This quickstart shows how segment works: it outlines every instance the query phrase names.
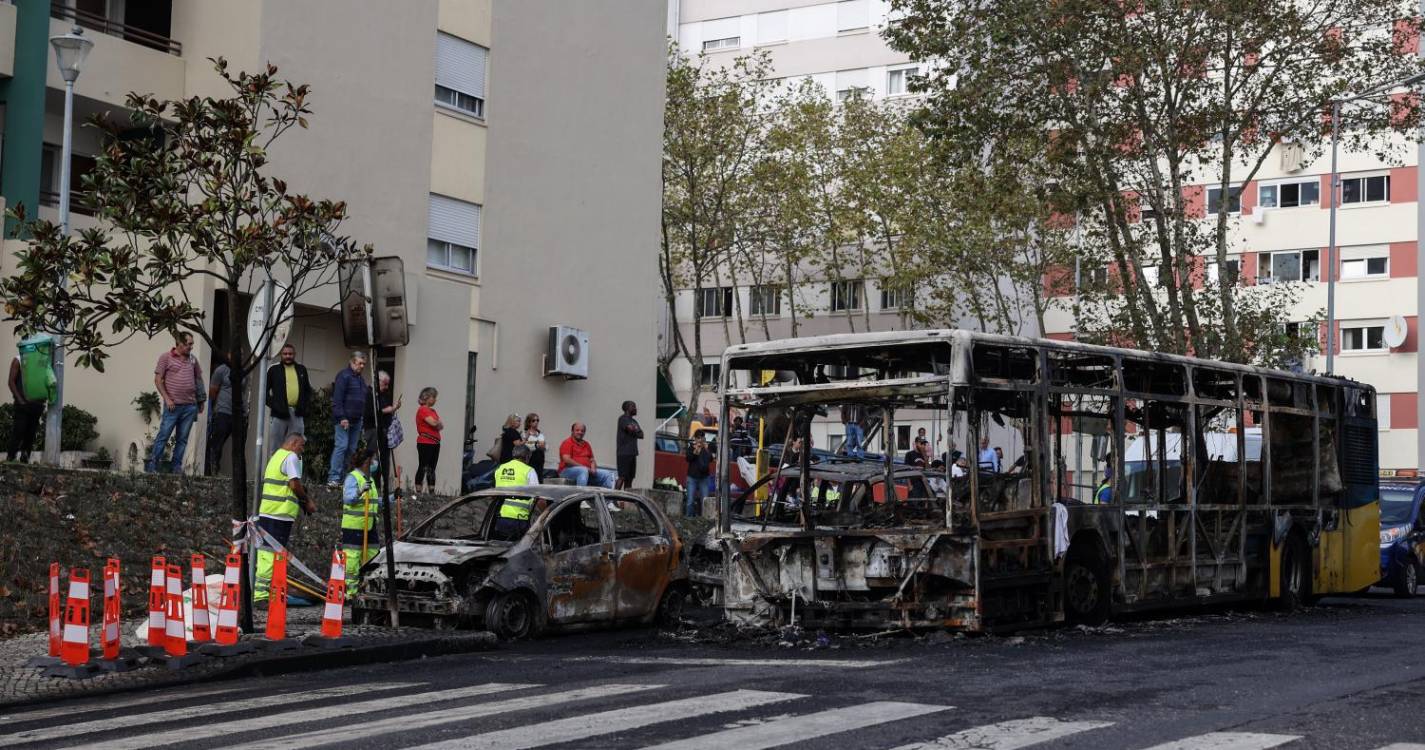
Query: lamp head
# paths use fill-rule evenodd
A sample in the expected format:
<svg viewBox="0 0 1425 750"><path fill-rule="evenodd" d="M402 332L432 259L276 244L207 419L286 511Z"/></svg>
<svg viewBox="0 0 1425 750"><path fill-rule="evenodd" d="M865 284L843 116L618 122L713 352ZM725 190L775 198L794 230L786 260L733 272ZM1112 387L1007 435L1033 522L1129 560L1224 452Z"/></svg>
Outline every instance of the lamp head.
<svg viewBox="0 0 1425 750"><path fill-rule="evenodd" d="M78 77L86 57L93 45L92 41L83 35L83 30L76 25L68 34L52 37L50 42L55 52L57 64L60 73L65 82L73 83Z"/></svg>

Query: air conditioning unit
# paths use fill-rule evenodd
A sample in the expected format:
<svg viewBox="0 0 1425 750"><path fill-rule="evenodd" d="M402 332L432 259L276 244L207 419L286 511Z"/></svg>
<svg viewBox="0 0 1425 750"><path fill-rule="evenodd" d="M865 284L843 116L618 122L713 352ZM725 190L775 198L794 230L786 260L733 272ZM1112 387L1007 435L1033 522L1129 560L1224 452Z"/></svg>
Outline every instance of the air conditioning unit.
<svg viewBox="0 0 1425 750"><path fill-rule="evenodd" d="M566 326L555 325L549 328L548 344L545 362L545 376L561 375L568 379L584 379L588 377L589 367L589 336L586 331Z"/></svg>

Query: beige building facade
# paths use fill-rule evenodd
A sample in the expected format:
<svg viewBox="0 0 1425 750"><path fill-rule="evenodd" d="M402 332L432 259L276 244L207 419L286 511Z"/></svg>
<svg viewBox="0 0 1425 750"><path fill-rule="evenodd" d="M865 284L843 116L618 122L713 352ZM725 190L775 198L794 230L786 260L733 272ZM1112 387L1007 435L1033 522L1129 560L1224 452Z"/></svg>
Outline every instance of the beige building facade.
<svg viewBox="0 0 1425 750"><path fill-rule="evenodd" d="M593 5L507 0L416 0L394 4L371 0L256 1L158 0L166 15L111 0L0 3L0 72L23 84L27 45L34 45L32 13L48 17L47 34L65 33L77 20L95 44L76 86L77 122L90 112L119 112L126 92L143 89L162 99L227 94L206 58L224 56L234 71L275 64L283 78L311 85L309 130L291 132L275 145L270 172L301 192L346 201L350 215L341 232L404 263L411 344L378 353L378 366L392 374L407 439L396 457L408 477L416 469L414 412L420 388L435 387L443 430L437 485L448 492L458 487L464 432L478 425L477 457L493 442L507 413L541 413L551 469L571 421L586 421L600 463L614 465L614 424L624 398L651 405L654 397L654 273L658 224L665 6L658 0L614 0ZM113 352L105 374L68 366L66 400L97 415L101 445L123 459L147 431L130 399L152 388L153 363L171 342L156 340L125 343ZM333 288L300 301L289 337L317 388L329 386L347 360ZM41 215L54 218L54 148L62 136L62 90L50 52L43 101L44 160L39 171ZM546 376L549 326L580 328L588 334L588 378ZM92 132L76 130L74 170L101 147ZM201 468L206 417L194 428L185 464ZM7 202L26 202L19 175L5 182ZM190 291L211 314L218 294L207 288ZM6 138L24 127L7 99ZM0 258L0 272L14 269L13 243ZM14 348L13 331L5 329L0 346ZM599 29L601 44L588 43L590 29ZM94 220L75 214L76 228ZM205 366L212 354L197 350Z"/></svg>

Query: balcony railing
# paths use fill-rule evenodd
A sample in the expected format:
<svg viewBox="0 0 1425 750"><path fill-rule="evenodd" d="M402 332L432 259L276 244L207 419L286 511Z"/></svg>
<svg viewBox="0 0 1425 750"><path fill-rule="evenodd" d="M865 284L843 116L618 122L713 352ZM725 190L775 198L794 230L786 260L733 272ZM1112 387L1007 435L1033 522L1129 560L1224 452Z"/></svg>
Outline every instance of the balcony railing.
<svg viewBox="0 0 1425 750"><path fill-rule="evenodd" d="M150 31L111 20L105 17L56 2L51 4L51 15L55 18L70 20L82 27L127 40L146 47L178 56L182 54L181 43Z"/></svg>

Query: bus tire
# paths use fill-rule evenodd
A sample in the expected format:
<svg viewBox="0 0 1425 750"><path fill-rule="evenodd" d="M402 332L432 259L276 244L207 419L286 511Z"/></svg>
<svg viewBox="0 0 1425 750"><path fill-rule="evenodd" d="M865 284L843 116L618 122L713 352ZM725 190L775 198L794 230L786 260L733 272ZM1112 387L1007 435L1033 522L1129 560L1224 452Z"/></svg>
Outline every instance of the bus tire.
<svg viewBox="0 0 1425 750"><path fill-rule="evenodd" d="M1104 624L1108 620L1111 602L1110 578L1107 563L1087 545L1072 545L1064 566L1064 606L1066 620L1069 624L1095 626Z"/></svg>
<svg viewBox="0 0 1425 750"><path fill-rule="evenodd" d="M1414 596L1418 586L1418 568L1415 559L1408 559L1399 568L1392 580L1392 587L1396 596L1404 598Z"/></svg>
<svg viewBox="0 0 1425 750"><path fill-rule="evenodd" d="M1276 606L1282 611L1289 612L1305 607L1311 599L1311 579L1310 562L1304 542L1297 536L1291 536L1282 548L1279 576L1279 595Z"/></svg>

